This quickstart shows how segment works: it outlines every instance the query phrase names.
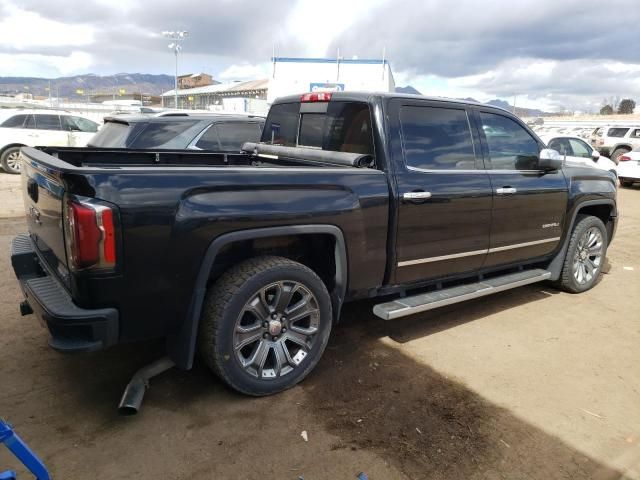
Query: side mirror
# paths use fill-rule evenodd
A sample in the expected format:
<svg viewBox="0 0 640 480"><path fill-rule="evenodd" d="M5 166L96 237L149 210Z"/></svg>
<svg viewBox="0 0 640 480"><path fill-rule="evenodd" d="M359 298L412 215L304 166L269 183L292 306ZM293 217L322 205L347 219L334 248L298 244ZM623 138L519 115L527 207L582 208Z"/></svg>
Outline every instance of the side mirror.
<svg viewBox="0 0 640 480"><path fill-rule="evenodd" d="M561 155L555 150L546 148L541 150L539 156L538 167L543 170L548 171L558 170L562 168L563 164L563 159Z"/></svg>
<svg viewBox="0 0 640 480"><path fill-rule="evenodd" d="M594 149L592 152L591 157L594 160L592 161L597 161L601 156L599 152L599 151Z"/></svg>

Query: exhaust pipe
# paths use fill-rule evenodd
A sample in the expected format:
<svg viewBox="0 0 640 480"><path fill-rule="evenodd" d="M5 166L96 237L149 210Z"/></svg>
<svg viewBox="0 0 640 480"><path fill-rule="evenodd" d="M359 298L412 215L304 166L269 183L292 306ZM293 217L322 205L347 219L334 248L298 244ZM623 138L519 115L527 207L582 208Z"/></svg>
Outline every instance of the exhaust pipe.
<svg viewBox="0 0 640 480"><path fill-rule="evenodd" d="M167 355L140 369L135 373L126 387L122 396L118 409L120 414L129 416L137 413L140 408L146 389L149 384L149 380L154 377L175 366L175 363Z"/></svg>

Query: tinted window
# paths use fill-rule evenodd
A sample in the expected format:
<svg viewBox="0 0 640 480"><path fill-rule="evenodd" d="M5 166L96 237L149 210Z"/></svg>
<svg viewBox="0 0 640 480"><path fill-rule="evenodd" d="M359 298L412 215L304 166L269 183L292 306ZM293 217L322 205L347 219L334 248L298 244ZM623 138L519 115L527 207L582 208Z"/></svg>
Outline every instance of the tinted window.
<svg viewBox="0 0 640 480"><path fill-rule="evenodd" d="M61 130L60 116L56 115L50 115L44 114L42 115L35 115L36 125L36 129L51 130Z"/></svg>
<svg viewBox="0 0 640 480"><path fill-rule="evenodd" d="M539 149L536 140L520 125L510 118L496 114L481 112L480 117L489 152L491 169L524 170L537 169Z"/></svg>
<svg viewBox="0 0 640 480"><path fill-rule="evenodd" d="M366 103L333 101L328 103L326 113L307 113L299 114L300 103L275 105L271 109L262 136L262 141L276 144L290 146L309 146L332 151L368 154L373 154L373 136L369 108Z"/></svg>
<svg viewBox="0 0 640 480"><path fill-rule="evenodd" d="M91 133L93 132L97 132L99 126L94 122L90 120L75 116L61 115L63 130L72 131L87 132Z"/></svg>
<svg viewBox="0 0 640 480"><path fill-rule="evenodd" d="M625 135L629 130L629 128L610 128L608 132L608 136L613 137L620 138L625 136Z"/></svg>
<svg viewBox="0 0 640 480"><path fill-rule="evenodd" d="M3 122L0 126L6 128L23 128L23 126L28 115L14 115Z"/></svg>
<svg viewBox="0 0 640 480"><path fill-rule="evenodd" d="M631 133L630 137L633 138L640 138L640 129L636 129Z"/></svg>
<svg viewBox="0 0 640 480"><path fill-rule="evenodd" d="M117 122L105 122L102 128L91 139L88 143L89 146L97 147L124 148L129 146L127 139L130 134L130 125Z"/></svg>
<svg viewBox="0 0 640 480"><path fill-rule="evenodd" d="M261 141L274 144L275 145L296 146L300 103L287 103L274 105L270 108L266 124L262 136Z"/></svg>
<svg viewBox="0 0 640 480"><path fill-rule="evenodd" d="M217 128L216 130L215 125L211 125L205 132L202 136L198 141L195 146L204 150L211 150L216 151L220 150Z"/></svg>
<svg viewBox="0 0 640 480"><path fill-rule="evenodd" d="M220 142L221 148L224 151L228 151L239 152L242 146L246 142L258 142L261 136L261 132L258 124L254 123L244 124L246 123L221 123L216 125Z"/></svg>
<svg viewBox="0 0 640 480"><path fill-rule="evenodd" d="M35 119L34 115L28 115L24 125L23 128L31 129L35 129L36 128Z"/></svg>
<svg viewBox="0 0 640 480"><path fill-rule="evenodd" d="M146 127L133 141L130 147L141 149L157 148L173 139L191 127L195 125L196 121L177 121L173 122L165 122L149 123Z"/></svg>
<svg viewBox="0 0 640 480"><path fill-rule="evenodd" d="M404 153L407 166L423 169L475 169L475 158L473 144L469 124L465 110L459 109L413 106L403 106L400 112L400 119Z"/></svg>

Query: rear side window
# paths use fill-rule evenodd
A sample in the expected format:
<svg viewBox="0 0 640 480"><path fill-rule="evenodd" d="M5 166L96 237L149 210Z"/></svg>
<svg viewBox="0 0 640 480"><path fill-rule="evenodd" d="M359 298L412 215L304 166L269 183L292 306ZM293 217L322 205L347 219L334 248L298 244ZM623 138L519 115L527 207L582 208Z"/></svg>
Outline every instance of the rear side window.
<svg viewBox="0 0 640 480"><path fill-rule="evenodd" d="M369 107L366 103L333 101L328 103L326 112L300 113L300 103L280 104L272 106L262 135L262 141L276 145L311 147L331 151L367 154L372 155L374 151L372 125Z"/></svg>
<svg viewBox="0 0 640 480"><path fill-rule="evenodd" d="M201 149L206 150L211 150L216 151L220 150L217 128L216 130L215 125L211 125L204 133L198 141L195 146Z"/></svg>
<svg viewBox="0 0 640 480"><path fill-rule="evenodd" d="M489 152L491 169L522 170L537 170L539 150L538 143L522 126L515 121L502 115L484 112L480 112L480 117Z"/></svg>
<svg viewBox="0 0 640 480"><path fill-rule="evenodd" d="M107 121L103 126L91 139L88 144L89 146L101 148L124 148L129 146L128 139L131 129L129 124L116 122Z"/></svg>
<svg viewBox="0 0 640 480"><path fill-rule="evenodd" d="M625 136L625 135L629 130L629 128L610 128L608 132L608 136L612 137L621 138Z"/></svg>
<svg viewBox="0 0 640 480"><path fill-rule="evenodd" d="M472 169L476 169L473 143L467 115L465 109L459 109L419 106L402 106L400 112L403 149L407 166L427 170Z"/></svg>
<svg viewBox="0 0 640 480"><path fill-rule="evenodd" d="M3 122L0 126L4 128L23 128L25 122L28 116L29 115L14 115Z"/></svg>
<svg viewBox="0 0 640 480"><path fill-rule="evenodd" d="M227 151L240 152L242 145L246 142L258 142L261 136L261 132L258 123L245 123L235 122L233 123L220 123L215 126L217 129L220 142L220 147L222 151Z"/></svg>
<svg viewBox="0 0 640 480"><path fill-rule="evenodd" d="M158 148L170 141L197 123L197 121L176 121L174 122L165 122L149 123L146 127L132 142L131 147L141 149Z"/></svg>
<svg viewBox="0 0 640 480"><path fill-rule="evenodd" d="M48 130L61 130L60 116L56 115L50 115L44 114L42 115L35 115L36 127L37 129Z"/></svg>

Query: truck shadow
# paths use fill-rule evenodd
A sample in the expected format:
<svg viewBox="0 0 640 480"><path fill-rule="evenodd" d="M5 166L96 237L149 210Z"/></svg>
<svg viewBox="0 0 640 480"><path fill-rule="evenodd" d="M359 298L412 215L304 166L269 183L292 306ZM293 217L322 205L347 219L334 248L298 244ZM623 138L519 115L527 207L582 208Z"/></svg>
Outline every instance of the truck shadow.
<svg viewBox="0 0 640 480"><path fill-rule="evenodd" d="M69 413L79 418L91 418L95 428L84 440L90 444L99 442L103 435L141 428L159 415L170 414L177 429L203 435L208 431L233 430L236 441L251 451L255 433L252 428L258 418L253 412L272 411L274 420L288 418L292 406L337 439L330 450L365 450L374 453L412 479L471 479L516 478L539 479L562 478L621 479L621 473L588 457L571 446L497 406L465 386L404 354L390 342L380 340L386 337L401 343L436 333L496 312L539 300L558 292L544 285L523 288L485 300L449 307L396 322L382 322L370 312L373 302L365 301L346 305L342 323L336 326L324 356L317 368L300 386L278 395L264 398L248 398L230 391L198 361L191 372L170 371L153 380L140 417L124 421L116 416L116 406L124 387L136 369L164 354L162 341L124 346L104 352L82 356L55 356L58 388L66 392L60 403L69 403ZM54 428L75 428L66 426L53 420ZM268 436L269 424L263 426Z"/></svg>
<svg viewBox="0 0 640 480"><path fill-rule="evenodd" d="M563 478L598 479L621 479L621 473L590 458L558 438L543 431L484 398L463 385L406 355L392 346L393 342L379 340L387 336L403 342L438 332L500 310L553 295L555 291L538 286L521 289L496 304L490 301L468 308L458 306L456 316L445 311L419 315L407 321L382 323L373 315L367 302L349 305L344 312L344 322L336 327L321 364L303 385L310 407L308 411L340 440L331 448L340 449L371 449L411 478L439 479L514 478L540 479Z"/></svg>

